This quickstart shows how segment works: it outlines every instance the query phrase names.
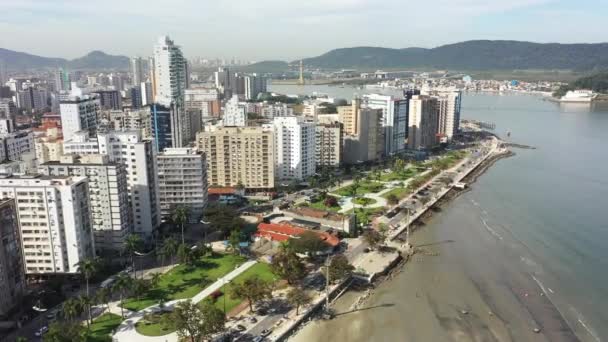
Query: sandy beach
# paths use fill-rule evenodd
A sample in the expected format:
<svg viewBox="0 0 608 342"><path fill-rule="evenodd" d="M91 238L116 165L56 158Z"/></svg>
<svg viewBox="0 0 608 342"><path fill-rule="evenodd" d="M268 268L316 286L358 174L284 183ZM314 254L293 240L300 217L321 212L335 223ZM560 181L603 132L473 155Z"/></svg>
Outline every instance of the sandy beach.
<svg viewBox="0 0 608 342"><path fill-rule="evenodd" d="M299 342L330 340L338 341L579 341L525 266L526 258L512 248L517 242L497 233L475 210L476 204L464 194L455 201L446 205L443 213L438 213L423 227L414 234L414 243L426 252L416 255L391 278L379 284L372 295L359 311L350 312L349 307L357 293L351 293L337 301L335 308L339 315L331 321L312 321L289 340ZM448 217L455 222L447 222Z"/></svg>

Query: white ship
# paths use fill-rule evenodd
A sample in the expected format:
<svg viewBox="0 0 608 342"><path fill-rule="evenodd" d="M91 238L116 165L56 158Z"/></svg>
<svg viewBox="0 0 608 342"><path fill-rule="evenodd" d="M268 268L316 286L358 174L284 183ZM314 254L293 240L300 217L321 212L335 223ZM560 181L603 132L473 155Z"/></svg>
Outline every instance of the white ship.
<svg viewBox="0 0 608 342"><path fill-rule="evenodd" d="M560 102L566 102L585 103L589 103L598 95L589 90L575 90L573 91L568 91L560 100Z"/></svg>

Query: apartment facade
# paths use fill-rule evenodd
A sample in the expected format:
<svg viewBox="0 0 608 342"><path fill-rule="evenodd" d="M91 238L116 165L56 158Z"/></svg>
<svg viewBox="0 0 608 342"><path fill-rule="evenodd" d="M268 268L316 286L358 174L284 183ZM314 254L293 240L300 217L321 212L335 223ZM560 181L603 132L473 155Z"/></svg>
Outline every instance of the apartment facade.
<svg viewBox="0 0 608 342"><path fill-rule="evenodd" d="M191 221L196 222L200 219L207 204L207 192L208 188L207 179L207 168L205 154L192 148L169 148L157 156L159 191L159 196L161 215L166 218L171 215L173 208L180 206L188 208Z"/></svg>
<svg viewBox="0 0 608 342"><path fill-rule="evenodd" d="M414 150L429 149L437 145L438 121L439 111L437 98L424 95L416 95L409 101L408 140L408 148Z"/></svg>
<svg viewBox="0 0 608 342"><path fill-rule="evenodd" d="M17 131L5 134L0 134L0 161L9 160L21 160L23 155L29 153L35 153L34 133L30 131Z"/></svg>
<svg viewBox="0 0 608 342"><path fill-rule="evenodd" d="M73 155L65 155L57 162L50 162L39 165L39 173L50 176L65 176L86 177L88 181L92 224L95 246L96 250L122 250L126 236L131 233L132 215L129 200L126 169L125 165L110 161L107 155L94 154L81 156Z"/></svg>
<svg viewBox="0 0 608 342"><path fill-rule="evenodd" d="M234 187L241 184L246 188L255 191L267 191L275 187L275 148L272 128L264 127L210 127L209 130L197 133L197 150L205 153L207 161L207 177L209 186L226 187Z"/></svg>
<svg viewBox="0 0 608 342"><path fill-rule="evenodd" d="M382 122L384 129L384 149L385 155L391 155L402 152L405 148L405 142L407 137L408 119L408 103L407 99L397 99L390 95L370 94L363 96L363 105L373 109L381 109L383 117Z"/></svg>
<svg viewBox="0 0 608 342"><path fill-rule="evenodd" d="M227 101L225 105L223 119L223 126L233 126L242 127L246 126L247 120L247 109L246 105L239 102L238 95L233 95L230 100Z"/></svg>
<svg viewBox="0 0 608 342"><path fill-rule="evenodd" d="M25 266L25 273L30 274L52 274L59 273L74 274L78 273L77 265L80 261L95 256L89 201L89 194L87 181L86 177L40 176L18 176L5 174L0 177L0 196L4 198L12 198L16 202Z"/></svg>
<svg viewBox="0 0 608 342"><path fill-rule="evenodd" d="M18 223L16 204L14 199L4 198L0 200L0 317L8 314L20 301L25 292L26 285L23 261L23 254L21 246L21 236Z"/></svg>
<svg viewBox="0 0 608 342"><path fill-rule="evenodd" d="M275 151L276 161L275 161L277 177L281 180L303 180L310 176L314 175L316 168L315 148L316 132L316 127L315 122L306 119L302 117L274 117L273 123L275 134Z"/></svg>
<svg viewBox="0 0 608 342"><path fill-rule="evenodd" d="M344 134L344 148L343 157L344 163L351 164L356 164L364 162L378 160L382 158L384 154L385 142L384 135L385 131L382 124L383 120L383 114L381 109L361 108L357 111L357 115L353 120L353 124L356 130L353 134Z"/></svg>
<svg viewBox="0 0 608 342"><path fill-rule="evenodd" d="M315 154L316 164L317 168L324 167L338 167L342 162L343 143L342 124L338 122L336 122L329 124L317 124L316 127Z"/></svg>
<svg viewBox="0 0 608 342"><path fill-rule="evenodd" d="M74 133L80 131L87 131L90 136L94 136L97 130L98 118L101 107L100 101L98 97L91 95L71 95L60 100L60 107L62 130L64 140L67 141L71 140Z"/></svg>

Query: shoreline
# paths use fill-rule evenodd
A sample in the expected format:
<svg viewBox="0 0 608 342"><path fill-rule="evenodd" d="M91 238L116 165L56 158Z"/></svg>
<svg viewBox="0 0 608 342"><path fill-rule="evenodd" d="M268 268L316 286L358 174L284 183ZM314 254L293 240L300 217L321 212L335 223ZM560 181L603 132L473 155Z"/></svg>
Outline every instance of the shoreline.
<svg viewBox="0 0 608 342"><path fill-rule="evenodd" d="M534 276L525 279L518 274L517 281L509 282L510 296L514 298L518 307L533 325L540 327L536 332L536 328L527 330L527 338L542 337L549 341L579 341L573 329L547 294L528 299L528 294L518 299L519 294L515 289L522 284L531 289L533 285L537 289L543 290ZM486 307L482 310L468 309L459 309L461 317L457 319L458 323L452 322L448 328L442 327L448 331L460 329L459 334L464 334L472 340L482 340L511 341L516 340L509 329L509 321L498 315L501 305L493 302L500 302L502 298L492 298L483 288L483 284L471 279L467 279L481 296L482 300L477 307ZM377 300L385 294L385 288L395 281L403 280L398 276L405 272L414 274L422 272L414 270L425 259L442 259L439 253L421 245L412 256L403 255L403 260L398 263L370 285L369 289L360 294L354 291L347 291L356 296L344 304L349 308L348 312L363 310ZM413 223L412 236L413 240L424 239L420 235L433 234L424 228L429 220L455 199L472 190L468 187L462 190L451 190ZM462 181L468 184L472 184L500 159L508 158L516 154L510 151L490 157L468 174ZM312 324L323 324L313 321L318 317L314 316L311 320L302 324L287 340L298 340L298 336L305 328L318 330L322 327L307 327ZM469 316L469 310L473 311L469 319L475 318L476 323L471 326L463 327L461 321L465 316ZM481 312L489 313L491 319L479 317ZM431 304L432 310L436 310L437 303ZM426 299L430 302L437 298L430 297ZM439 256L439 258L427 258L427 256ZM414 284L421 280L411 279ZM490 329L492 334L487 333L484 329ZM444 277L440 272L436 277ZM421 286L429 286L422 281ZM415 299L420 299L417 291ZM404 233L397 237L402 238ZM523 331L518 333L526 335ZM326 322L331 325L331 320Z"/></svg>

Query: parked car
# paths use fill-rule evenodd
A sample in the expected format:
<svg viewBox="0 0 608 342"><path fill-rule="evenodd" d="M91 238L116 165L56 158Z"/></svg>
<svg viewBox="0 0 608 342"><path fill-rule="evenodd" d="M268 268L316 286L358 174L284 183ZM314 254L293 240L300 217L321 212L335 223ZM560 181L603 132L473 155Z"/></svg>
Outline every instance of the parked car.
<svg viewBox="0 0 608 342"><path fill-rule="evenodd" d="M240 325L240 324L236 326L236 328L238 331L242 331L246 330L246 327L242 325Z"/></svg>
<svg viewBox="0 0 608 342"><path fill-rule="evenodd" d="M260 336L265 337L271 334L271 330L267 329L263 329L260 335Z"/></svg>
<svg viewBox="0 0 608 342"><path fill-rule="evenodd" d="M48 326L44 326L39 329L39 330L35 332L35 336L38 337L40 337L47 333L49 329Z"/></svg>
<svg viewBox="0 0 608 342"><path fill-rule="evenodd" d="M256 342L260 342L264 340L264 337L262 336L257 336L251 341Z"/></svg>
<svg viewBox="0 0 608 342"><path fill-rule="evenodd" d="M257 319L254 317L250 317L249 319L250 323L257 323Z"/></svg>

